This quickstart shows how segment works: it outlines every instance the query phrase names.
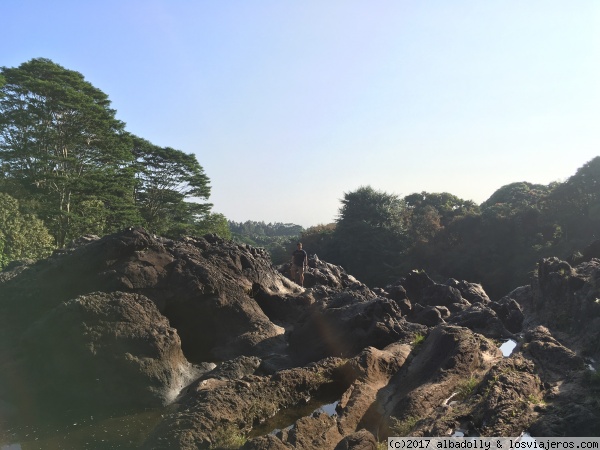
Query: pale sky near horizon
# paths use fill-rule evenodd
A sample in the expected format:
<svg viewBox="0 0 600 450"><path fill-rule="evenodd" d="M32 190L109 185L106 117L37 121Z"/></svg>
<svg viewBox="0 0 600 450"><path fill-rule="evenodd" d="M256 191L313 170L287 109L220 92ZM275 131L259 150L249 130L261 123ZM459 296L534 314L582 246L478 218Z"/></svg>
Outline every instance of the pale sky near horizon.
<svg viewBox="0 0 600 450"><path fill-rule="evenodd" d="M335 221L343 194L364 185L401 196L420 191L446 192L481 203L502 185L521 180L544 184L564 180L600 152L600 2L593 0L466 1L344 0L102 0L0 0L3 35L0 66L14 67L35 57L46 57L68 69L75 70L108 95L127 130L158 145L196 154L211 181L214 210L233 220L297 223L305 227Z"/></svg>

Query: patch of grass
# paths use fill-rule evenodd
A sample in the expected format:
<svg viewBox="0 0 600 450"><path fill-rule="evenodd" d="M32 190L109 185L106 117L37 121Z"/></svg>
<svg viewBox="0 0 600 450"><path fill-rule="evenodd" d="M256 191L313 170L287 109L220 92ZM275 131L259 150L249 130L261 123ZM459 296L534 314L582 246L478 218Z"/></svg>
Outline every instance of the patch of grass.
<svg viewBox="0 0 600 450"><path fill-rule="evenodd" d="M243 446L247 440L245 436L241 433L239 429L232 424L228 424L216 430L213 436L213 442L209 448L215 450L236 450Z"/></svg>
<svg viewBox="0 0 600 450"><path fill-rule="evenodd" d="M425 338L424 334L418 333L416 335L415 333L414 339L412 343L415 348L419 346L424 342Z"/></svg>
<svg viewBox="0 0 600 450"><path fill-rule="evenodd" d="M479 383L478 379L472 376L470 378L462 381L457 385L456 390L456 398L459 400L464 400L472 394Z"/></svg>
<svg viewBox="0 0 600 450"><path fill-rule="evenodd" d="M396 419L395 417L389 417L392 423L390 427L390 431L392 436L396 436L400 437L408 435L420 419L419 417L413 416L409 416L403 420Z"/></svg>
<svg viewBox="0 0 600 450"><path fill-rule="evenodd" d="M488 380L487 386L483 393L484 398L486 398L491 394L493 387L497 384L499 380L499 376L497 374L492 377L492 378Z"/></svg>
<svg viewBox="0 0 600 450"><path fill-rule="evenodd" d="M531 403L535 405L544 405L546 404L545 400L541 397L533 394L529 394L526 399L529 403Z"/></svg>

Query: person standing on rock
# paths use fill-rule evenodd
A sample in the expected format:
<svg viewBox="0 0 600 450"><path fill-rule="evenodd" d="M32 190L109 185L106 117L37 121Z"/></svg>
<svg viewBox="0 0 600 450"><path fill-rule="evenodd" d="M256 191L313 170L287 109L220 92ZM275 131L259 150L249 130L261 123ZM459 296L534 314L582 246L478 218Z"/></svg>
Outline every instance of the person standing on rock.
<svg viewBox="0 0 600 450"><path fill-rule="evenodd" d="M297 249L294 251L292 256L291 273L293 281L302 286L304 281L304 275L308 262L307 255L306 251L302 249L302 243L298 241L297 245Z"/></svg>

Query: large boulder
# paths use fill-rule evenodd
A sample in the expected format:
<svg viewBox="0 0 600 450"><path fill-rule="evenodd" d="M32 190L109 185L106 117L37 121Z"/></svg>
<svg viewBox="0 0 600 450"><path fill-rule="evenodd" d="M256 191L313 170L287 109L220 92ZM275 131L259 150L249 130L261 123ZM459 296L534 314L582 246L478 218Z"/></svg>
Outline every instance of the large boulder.
<svg viewBox="0 0 600 450"><path fill-rule="evenodd" d="M46 405L54 403L64 409L84 410L92 413L98 410L118 410L162 406L173 401L183 386L190 382L200 374L199 369L189 364L182 352L178 334L165 317L160 314L155 304L143 295L115 292L111 293L93 293L62 303L28 328L23 335L22 342L23 357L20 361L32 392Z"/></svg>
<svg viewBox="0 0 600 450"><path fill-rule="evenodd" d="M359 424L378 436L398 436L399 429L398 424L402 424L402 433L409 433L415 424L416 419L428 418L451 397L455 391L464 381L474 377L482 377L501 357L501 353L495 345L485 338L465 328L445 325L439 325L431 330L425 340L414 350L412 355L389 381L377 394L377 399Z"/></svg>
<svg viewBox="0 0 600 450"><path fill-rule="evenodd" d="M300 321L289 334L289 349L299 363L304 363L328 356L352 357L368 346L382 348L401 339L409 340L417 333L423 330L423 326L407 322L402 318L396 302L386 298L376 297L369 291L344 291L324 301L316 303L307 310Z"/></svg>
<svg viewBox="0 0 600 450"><path fill-rule="evenodd" d="M5 330L7 335L18 334L24 324L39 319L62 302L93 292L126 292L143 294L155 303L160 311L178 331L185 356L192 361L223 360L243 354L271 352L270 344L283 332L272 323L252 297L253 289L275 295L298 294L300 289L272 267L268 254L263 250L223 240L211 235L201 238L186 238L176 241L156 237L141 229L129 229L67 250L27 268L0 284L0 312L10 317L10 328Z"/></svg>

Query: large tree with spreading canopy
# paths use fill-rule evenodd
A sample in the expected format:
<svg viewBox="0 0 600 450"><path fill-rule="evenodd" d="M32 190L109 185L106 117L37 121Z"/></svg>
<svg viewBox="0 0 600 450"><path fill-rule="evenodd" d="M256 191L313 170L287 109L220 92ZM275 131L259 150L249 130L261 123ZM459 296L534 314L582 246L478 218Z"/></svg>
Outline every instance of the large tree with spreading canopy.
<svg viewBox="0 0 600 450"><path fill-rule="evenodd" d="M0 89L0 160L6 188L11 190L30 204L35 204L40 217L45 220L56 239L58 246L63 246L68 239L75 237L76 230L81 231L81 223L92 210L97 214L102 230L106 231L140 221L133 200L134 174L129 136L124 132L124 123L116 119L107 95L87 82L80 73L67 69L47 59L38 57L15 68L2 67L2 85Z"/></svg>

